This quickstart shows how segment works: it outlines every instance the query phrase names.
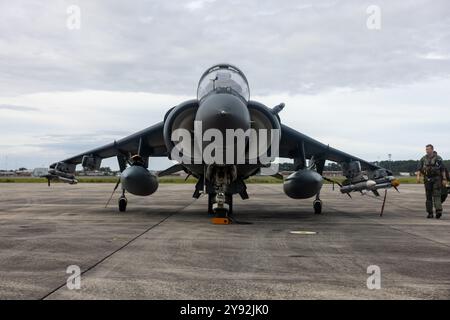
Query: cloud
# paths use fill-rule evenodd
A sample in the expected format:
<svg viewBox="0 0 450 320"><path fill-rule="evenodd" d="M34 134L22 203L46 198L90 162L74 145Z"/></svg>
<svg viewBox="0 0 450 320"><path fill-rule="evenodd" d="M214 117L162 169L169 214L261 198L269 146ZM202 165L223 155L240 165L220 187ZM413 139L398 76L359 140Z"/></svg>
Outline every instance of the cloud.
<svg viewBox="0 0 450 320"><path fill-rule="evenodd" d="M367 15L366 10L373 1L284 1L278 4L271 1L151 1L138 1L134 6L120 1L110 1L103 3L88 1L75 1L81 10L81 30L66 29L67 7L74 1L60 1L55 4L23 1L0 4L0 71L0 92L4 94L75 90L136 91L185 95L194 93L196 82L202 71L214 63L226 61L240 66L251 80L254 94L274 94L282 92L315 94L338 87L366 88L390 86L414 82L428 78L443 77L450 75L450 60L446 59L450 52L450 5L447 0L426 1L418 0L405 2L377 1L381 11L381 30L369 30L366 26Z"/></svg>
<svg viewBox="0 0 450 320"><path fill-rule="evenodd" d="M12 105L0 104L0 110L9 110L25 112L32 111L37 111L38 109L38 108L23 106Z"/></svg>
<svg viewBox="0 0 450 320"><path fill-rule="evenodd" d="M198 10L204 8L204 6L208 3L212 3L216 1L214 0L194 0L196 1L191 1L186 4L185 7L186 8L190 11L193 11Z"/></svg>
<svg viewBox="0 0 450 320"><path fill-rule="evenodd" d="M420 157L425 144L432 142L444 158L450 158L450 146L447 141L450 134L449 120L450 78L394 87L361 90L345 89L330 90L319 95L301 94L294 95L286 94L261 95L253 98L271 107L281 102L286 102L286 107L280 114L281 122L322 142L342 150L372 161L386 159L388 153L392 153L394 159L416 159ZM42 166L117 140L162 120L168 108L188 99L188 96L178 96L142 93L107 91L79 91L77 92L52 92L17 96L13 98L2 98L9 104L18 105L41 106L38 112L29 113L23 112L12 114L6 110L0 111L2 122L0 141L0 168L5 165L4 155L8 155L10 165L14 159L21 166L29 167ZM150 167L154 169L162 169L171 165L170 161L162 159L152 159ZM116 159L104 163L117 168Z"/></svg>
<svg viewBox="0 0 450 320"><path fill-rule="evenodd" d="M32 166L46 164L117 139L160 121L169 108L185 100L195 97L197 82L204 69L218 62L230 62L241 68L249 79L252 97L270 106L285 101L287 106L280 116L285 123L326 143L371 160L383 159L389 151L396 158L415 158L420 154L424 143L433 142L446 157L450 158L446 140L448 136L450 69L450 3L446 0L376 1L381 10L381 30L370 30L366 28L367 8L374 1L358 0L284 1L276 3L268 0L256 1L137 1L133 5L117 0L98 2L83 0L63 0L51 3L28 0L0 3L0 169L4 164L4 157L15 158L19 165ZM81 30L68 30L66 7L74 4L81 8Z"/></svg>
<svg viewBox="0 0 450 320"><path fill-rule="evenodd" d="M429 53L421 55L419 55L419 57L424 59L431 60L450 60L450 54L442 54L434 52L429 52Z"/></svg>

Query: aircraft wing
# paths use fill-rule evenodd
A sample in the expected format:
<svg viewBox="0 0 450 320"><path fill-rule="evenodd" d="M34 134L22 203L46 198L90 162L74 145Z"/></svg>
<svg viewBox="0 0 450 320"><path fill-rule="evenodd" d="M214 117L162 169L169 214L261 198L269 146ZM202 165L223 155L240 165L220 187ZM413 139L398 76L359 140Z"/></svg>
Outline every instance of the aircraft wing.
<svg viewBox="0 0 450 320"><path fill-rule="evenodd" d="M51 168L55 168L55 166L62 163L71 166L74 170L74 165L80 164L84 156L91 156L100 159L108 158L119 155L132 155L137 154L140 149L140 155L144 157L153 156L166 156L167 152L163 136L163 122L159 122L159 123L121 139L100 147L81 153L77 155L55 163L49 166Z"/></svg>
<svg viewBox="0 0 450 320"><path fill-rule="evenodd" d="M304 154L306 159L311 159L312 156L317 160L327 160L339 163L354 161L360 161L363 170L374 170L381 169L380 167L364 160L324 144L283 124L281 127L281 138L279 152L279 157L293 158L298 157L299 153L301 154L302 146L304 149Z"/></svg>

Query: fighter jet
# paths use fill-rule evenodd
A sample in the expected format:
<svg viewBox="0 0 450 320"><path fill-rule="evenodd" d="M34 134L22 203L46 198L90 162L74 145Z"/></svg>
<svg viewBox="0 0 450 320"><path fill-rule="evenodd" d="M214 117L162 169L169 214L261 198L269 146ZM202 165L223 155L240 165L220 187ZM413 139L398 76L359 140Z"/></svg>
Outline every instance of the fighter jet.
<svg viewBox="0 0 450 320"><path fill-rule="evenodd" d="M295 199L306 199L314 197L313 208L316 215L322 212L320 193L324 180L330 180L322 175L326 160L341 163L346 180L339 184L341 193L362 192L372 192L378 196L378 190L398 187L398 182L388 170L322 143L281 123L279 114L284 107L284 102L272 108L250 99L250 88L246 77L240 69L230 64L217 64L206 70L199 80L196 99L185 101L167 111L162 121L124 138L52 164L47 175L48 180L58 179L71 184L76 183L75 170L79 163L86 170L98 170L103 159L116 156L121 174L114 191L121 185L122 193L118 201L119 212L126 211L127 203L126 193L147 197L158 190L158 177L183 171L197 179L193 194L194 199L204 195L208 197L208 213L218 217L230 218L233 213L233 196L238 195L243 199L249 198L246 185L246 178L262 173L284 179L283 189L286 195ZM279 157L293 159L295 171L286 178L277 173L275 160ZM152 157L167 157L177 163L156 175L150 172Z"/></svg>

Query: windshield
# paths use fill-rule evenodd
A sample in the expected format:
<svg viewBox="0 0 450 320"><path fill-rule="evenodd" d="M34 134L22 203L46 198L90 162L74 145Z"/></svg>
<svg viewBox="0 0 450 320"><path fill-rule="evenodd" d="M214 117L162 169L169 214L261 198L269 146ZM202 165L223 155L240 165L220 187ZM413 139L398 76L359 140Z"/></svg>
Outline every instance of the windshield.
<svg viewBox="0 0 450 320"><path fill-rule="evenodd" d="M213 91L218 91L225 90L240 95L244 100L248 101L250 96L248 83L244 74L236 67L226 64L222 64L211 67L204 73L199 82L197 93L197 98L199 101L208 94Z"/></svg>

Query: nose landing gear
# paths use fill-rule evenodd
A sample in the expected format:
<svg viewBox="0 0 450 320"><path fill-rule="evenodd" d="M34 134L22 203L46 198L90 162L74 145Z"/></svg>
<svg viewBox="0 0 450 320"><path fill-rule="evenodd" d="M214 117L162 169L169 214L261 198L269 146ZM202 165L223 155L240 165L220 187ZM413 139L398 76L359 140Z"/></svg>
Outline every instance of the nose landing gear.
<svg viewBox="0 0 450 320"><path fill-rule="evenodd" d="M229 188L230 184L237 178L237 171L235 166L227 166L211 165L207 167L206 176L211 185L210 193L208 193L208 213L213 215L212 222L216 224L230 224L232 221L231 216L233 212L233 204L232 193Z"/></svg>
<svg viewBox="0 0 450 320"><path fill-rule="evenodd" d="M231 224L232 222L231 216L233 211L232 195L228 195L222 192L218 192L217 194L209 194L208 208L208 212L213 215L212 222L215 224Z"/></svg>

